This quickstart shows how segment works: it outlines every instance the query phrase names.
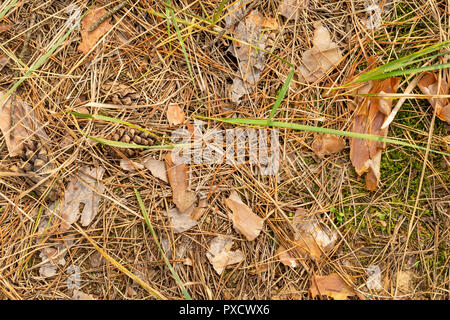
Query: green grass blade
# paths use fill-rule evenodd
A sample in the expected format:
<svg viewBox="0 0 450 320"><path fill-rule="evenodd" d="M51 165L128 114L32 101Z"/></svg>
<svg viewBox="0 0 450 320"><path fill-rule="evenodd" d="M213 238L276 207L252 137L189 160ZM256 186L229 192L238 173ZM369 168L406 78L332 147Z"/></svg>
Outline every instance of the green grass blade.
<svg viewBox="0 0 450 320"><path fill-rule="evenodd" d="M17 2L17 0L14 0L12 1L11 2L1 13L0 11L0 19L4 17L9 11Z"/></svg>
<svg viewBox="0 0 450 320"><path fill-rule="evenodd" d="M235 118L214 118L199 116L197 118L216 121L238 125L256 126L265 127L273 127L291 129L295 130L321 133L325 133L355 138L371 140L403 146L426 151L427 148L411 144L398 139L389 138L380 136L345 131L333 129L317 127L299 124L257 119ZM435 150L429 150L432 152L443 155L450 156L450 153L443 152Z"/></svg>
<svg viewBox="0 0 450 320"><path fill-rule="evenodd" d="M212 24L215 25L219 19L222 14L224 7L227 1L228 0L221 0L221 4L220 2L217 12L214 14Z"/></svg>
<svg viewBox="0 0 450 320"><path fill-rule="evenodd" d="M193 300L192 299L183 284L180 278L172 266L160 244L157 237L155 232L149 219L148 214L145 208L145 206L139 193L137 189L135 187L134 190L142 213L144 217L146 223L160 252L167 266L172 274L174 278L181 290L185 299L189 300Z"/></svg>
<svg viewBox="0 0 450 320"><path fill-rule="evenodd" d="M445 63L443 64L433 65L403 70L394 71L382 74L371 75L371 76L359 78L356 82L363 82L373 80L384 79L392 77L407 75L412 74L419 73L427 71L433 71L448 68L450 67L450 63Z"/></svg>
<svg viewBox="0 0 450 320"><path fill-rule="evenodd" d="M289 86L294 74L294 70L295 69L291 68L286 80L283 85L280 91L277 96L277 98L271 112L269 116L269 120L271 120L276 113L281 103L285 96L287 91L289 88Z"/></svg>

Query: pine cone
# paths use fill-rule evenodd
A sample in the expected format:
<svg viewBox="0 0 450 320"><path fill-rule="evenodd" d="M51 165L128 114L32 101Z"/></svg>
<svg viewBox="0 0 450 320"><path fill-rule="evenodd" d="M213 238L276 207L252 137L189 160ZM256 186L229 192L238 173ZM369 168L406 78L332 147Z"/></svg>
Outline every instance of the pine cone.
<svg viewBox="0 0 450 320"><path fill-rule="evenodd" d="M116 133L111 136L112 140L127 143L142 145L149 146L153 145L154 139L149 133L138 130L131 128L120 128ZM122 152L129 157L134 157L140 154L140 153L146 149L141 149L121 148Z"/></svg>
<svg viewBox="0 0 450 320"><path fill-rule="evenodd" d="M51 172L55 169L55 165L50 160L46 149L39 141L33 141L25 146L24 148L18 164L12 166L11 170L15 172L27 174L27 183L31 186L40 182L45 178L47 178ZM53 179L50 177L33 190L39 195L41 195L48 192L46 199L53 201L57 200L60 193L63 189L63 183L58 179L53 183Z"/></svg>
<svg viewBox="0 0 450 320"><path fill-rule="evenodd" d="M121 105L130 105L137 104L140 99L140 95L132 88L126 85L109 82L101 86L101 92L104 94L109 94L109 98L114 104Z"/></svg>

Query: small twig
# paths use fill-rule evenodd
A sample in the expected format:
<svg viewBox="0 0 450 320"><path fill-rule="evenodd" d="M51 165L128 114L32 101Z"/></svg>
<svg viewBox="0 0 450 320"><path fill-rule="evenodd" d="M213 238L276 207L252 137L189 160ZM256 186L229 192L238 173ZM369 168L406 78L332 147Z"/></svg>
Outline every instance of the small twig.
<svg viewBox="0 0 450 320"><path fill-rule="evenodd" d="M101 23L108 19L118 11L123 8L126 4L128 2L124 1L115 7L110 11L105 14L96 22L88 29L88 32L91 32L98 28Z"/></svg>
<svg viewBox="0 0 450 320"><path fill-rule="evenodd" d="M10 108L10 125L11 129L10 133L10 137L11 143L14 139L14 135L15 117L15 111L16 95L14 94L12 94Z"/></svg>
<svg viewBox="0 0 450 320"><path fill-rule="evenodd" d="M30 26L26 34L24 43L21 51L18 58L21 60L22 60L28 48L30 39L31 39L32 29L35 23L36 15L36 13L33 13L30 19Z"/></svg>
<svg viewBox="0 0 450 320"><path fill-rule="evenodd" d="M214 37L216 38L203 48L204 50L208 50L220 40L226 33L232 29L239 23L257 6L258 2L259 1L254 1L256 2L251 3L247 9L229 26L228 27L223 29L216 37Z"/></svg>

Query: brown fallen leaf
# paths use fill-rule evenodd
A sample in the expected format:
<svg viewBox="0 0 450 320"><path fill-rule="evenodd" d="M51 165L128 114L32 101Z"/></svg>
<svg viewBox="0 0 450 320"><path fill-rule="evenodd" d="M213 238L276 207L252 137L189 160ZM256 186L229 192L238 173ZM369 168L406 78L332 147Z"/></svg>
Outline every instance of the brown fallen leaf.
<svg viewBox="0 0 450 320"><path fill-rule="evenodd" d="M195 193L187 190L188 188L188 174L187 165L183 163L178 164L174 164L172 160L172 153L168 153L165 158L168 179L172 190L173 201L176 206L180 212L185 212L188 208L192 206L196 199Z"/></svg>
<svg viewBox="0 0 450 320"><path fill-rule="evenodd" d="M292 268L296 268L298 265L297 260L284 246L280 245L277 250L275 254L280 262L287 266L291 267Z"/></svg>
<svg viewBox="0 0 450 320"><path fill-rule="evenodd" d="M96 300L92 295L88 294L85 293L79 290L75 289L73 291L72 300Z"/></svg>
<svg viewBox="0 0 450 320"><path fill-rule="evenodd" d="M192 214L192 218L197 221L202 217L206 210L208 206L207 200L205 199L201 199L199 202L198 206L194 209Z"/></svg>
<svg viewBox="0 0 450 320"><path fill-rule="evenodd" d="M10 24L2 23L0 25L0 33L10 30L11 26Z"/></svg>
<svg viewBox="0 0 450 320"><path fill-rule="evenodd" d="M353 288L348 285L338 274L334 273L326 276L317 276L315 274L312 278L311 285L309 291L313 299L314 297L321 296L327 296L332 298L335 300L346 300L348 297L357 295Z"/></svg>
<svg viewBox="0 0 450 320"><path fill-rule="evenodd" d="M120 162L120 166L123 170L131 172L133 172L137 170L140 170L144 168L144 165L128 159L121 159Z"/></svg>
<svg viewBox="0 0 450 320"><path fill-rule="evenodd" d="M244 258L244 254L240 250L234 251L230 251L233 244L233 240L222 236L217 236L212 240L210 244L210 248L206 254L208 259L217 273L220 275L227 266L241 262Z"/></svg>
<svg viewBox="0 0 450 320"><path fill-rule="evenodd" d="M188 209L181 213L177 208L172 208L167 211L167 216L168 216L174 233L180 233L188 230L192 228L198 224L198 221L193 219L192 215L194 211L194 205L191 205Z"/></svg>
<svg viewBox="0 0 450 320"><path fill-rule="evenodd" d="M29 107L28 103L19 96L15 94L11 94L7 99L2 100L6 92L0 90L0 128L3 134L9 152L9 156L13 157L21 155L27 143L32 141L36 135L46 141L48 138L43 130L41 124L35 115L34 111ZM13 108L13 114L11 114L11 108Z"/></svg>
<svg viewBox="0 0 450 320"><path fill-rule="evenodd" d="M280 5L279 10L278 8L278 13L283 16L289 20L298 19L300 16L301 11L307 8L309 4L309 0L283 0Z"/></svg>
<svg viewBox="0 0 450 320"><path fill-rule="evenodd" d="M166 166L164 162L164 161L154 159L150 157L146 157L144 160L143 165L144 165L146 169L150 170L151 174L155 177L158 178L167 183L169 182L168 180Z"/></svg>
<svg viewBox="0 0 450 320"><path fill-rule="evenodd" d="M101 181L105 170L103 167L96 168L92 167L82 167L79 173L75 175L69 183L65 192L63 204L56 202L49 207L50 213L55 209L60 212L60 215L63 220L60 228L62 232L65 231L75 222L81 217L81 224L85 227L89 225L98 213L98 208L101 197L105 189L105 187Z"/></svg>
<svg viewBox="0 0 450 320"><path fill-rule="evenodd" d="M313 47L302 54L302 60L298 69L297 68L298 78L301 82L315 82L324 76L331 68L336 67L342 57L342 53L335 42L331 41L331 37L329 32L321 23L316 23L314 35L312 42L313 42Z"/></svg>
<svg viewBox="0 0 450 320"><path fill-rule="evenodd" d="M400 294L409 294L413 293L413 281L414 275L413 271L409 270L407 271L398 271L396 275L396 280L395 284L397 289Z"/></svg>
<svg viewBox="0 0 450 320"><path fill-rule="evenodd" d="M380 179L380 167L382 150L385 148L385 144L377 141L355 138L351 138L350 143L350 158L355 170L359 176L368 173L365 177L367 189L372 191L376 189ZM382 129L380 128L391 111L393 99L388 99L373 97L365 97L360 103L354 119L352 131L356 133L370 134L384 137L387 136L388 128ZM396 93L400 82L400 78L387 78L387 79L373 81L369 94L390 93Z"/></svg>
<svg viewBox="0 0 450 320"><path fill-rule="evenodd" d="M335 135L329 134L318 134L314 136L314 140L312 144L312 148L314 152L319 158L323 158L324 156L329 155L340 152L346 147L345 140Z"/></svg>
<svg viewBox="0 0 450 320"><path fill-rule="evenodd" d="M334 245L337 239L337 234L335 231L331 231L321 224L318 218L314 215L309 214L306 210L299 208L294 215L293 226L296 231L294 236L295 250L300 257L308 257L314 260L318 259L322 256L323 252L326 253L330 252Z"/></svg>
<svg viewBox="0 0 450 320"><path fill-rule="evenodd" d="M441 79L439 84L439 79L437 74L430 72L426 72L422 78L418 83L419 88L424 95L447 95L449 91L449 87L447 83L444 79ZM434 109L436 109L436 115L443 121L450 123L450 102L448 98L440 98L432 97L428 99L428 100Z"/></svg>
<svg viewBox="0 0 450 320"><path fill-rule="evenodd" d="M233 213L229 216L233 223L234 228L239 232L245 236L247 240L251 241L255 239L260 233L264 224L264 220L257 215L246 205L242 202L237 192L233 191L228 199L225 200L225 203L232 212Z"/></svg>
<svg viewBox="0 0 450 320"><path fill-rule="evenodd" d="M94 31L90 32L88 31L90 27L100 19L108 11L103 8L100 8L96 6L92 6L89 13L85 16L81 22L81 35L82 41L78 47L78 51L87 54L96 44L100 38L110 30L113 26L108 19L101 23Z"/></svg>
<svg viewBox="0 0 450 320"><path fill-rule="evenodd" d="M168 106L167 114L167 118L170 125L178 125L184 122L185 118L185 114L177 103L170 103Z"/></svg>
<svg viewBox="0 0 450 320"><path fill-rule="evenodd" d="M0 58L0 70L1 72L3 68L7 65L9 61L9 57L6 55L1 55Z"/></svg>

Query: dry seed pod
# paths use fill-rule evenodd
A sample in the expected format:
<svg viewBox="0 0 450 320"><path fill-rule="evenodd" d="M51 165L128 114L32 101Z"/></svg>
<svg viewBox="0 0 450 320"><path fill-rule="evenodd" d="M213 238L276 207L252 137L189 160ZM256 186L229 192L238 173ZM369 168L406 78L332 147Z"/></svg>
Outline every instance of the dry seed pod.
<svg viewBox="0 0 450 320"><path fill-rule="evenodd" d="M154 141L152 135L146 132L139 130L131 128L119 128L117 132L112 135L111 139L115 141L127 143L140 145L149 146L153 145ZM121 148L122 152L129 157L134 157L140 154L144 149Z"/></svg>
<svg viewBox="0 0 450 320"><path fill-rule="evenodd" d="M63 188L63 183L58 179L55 180L49 176L55 168L55 164L49 159L47 150L40 141L36 141L36 140L25 145L18 164L12 166L10 171L26 174L27 182L30 186L40 183L43 179L48 178L36 188L33 191L37 193L39 196L48 192L46 199L52 201L56 201Z"/></svg>

